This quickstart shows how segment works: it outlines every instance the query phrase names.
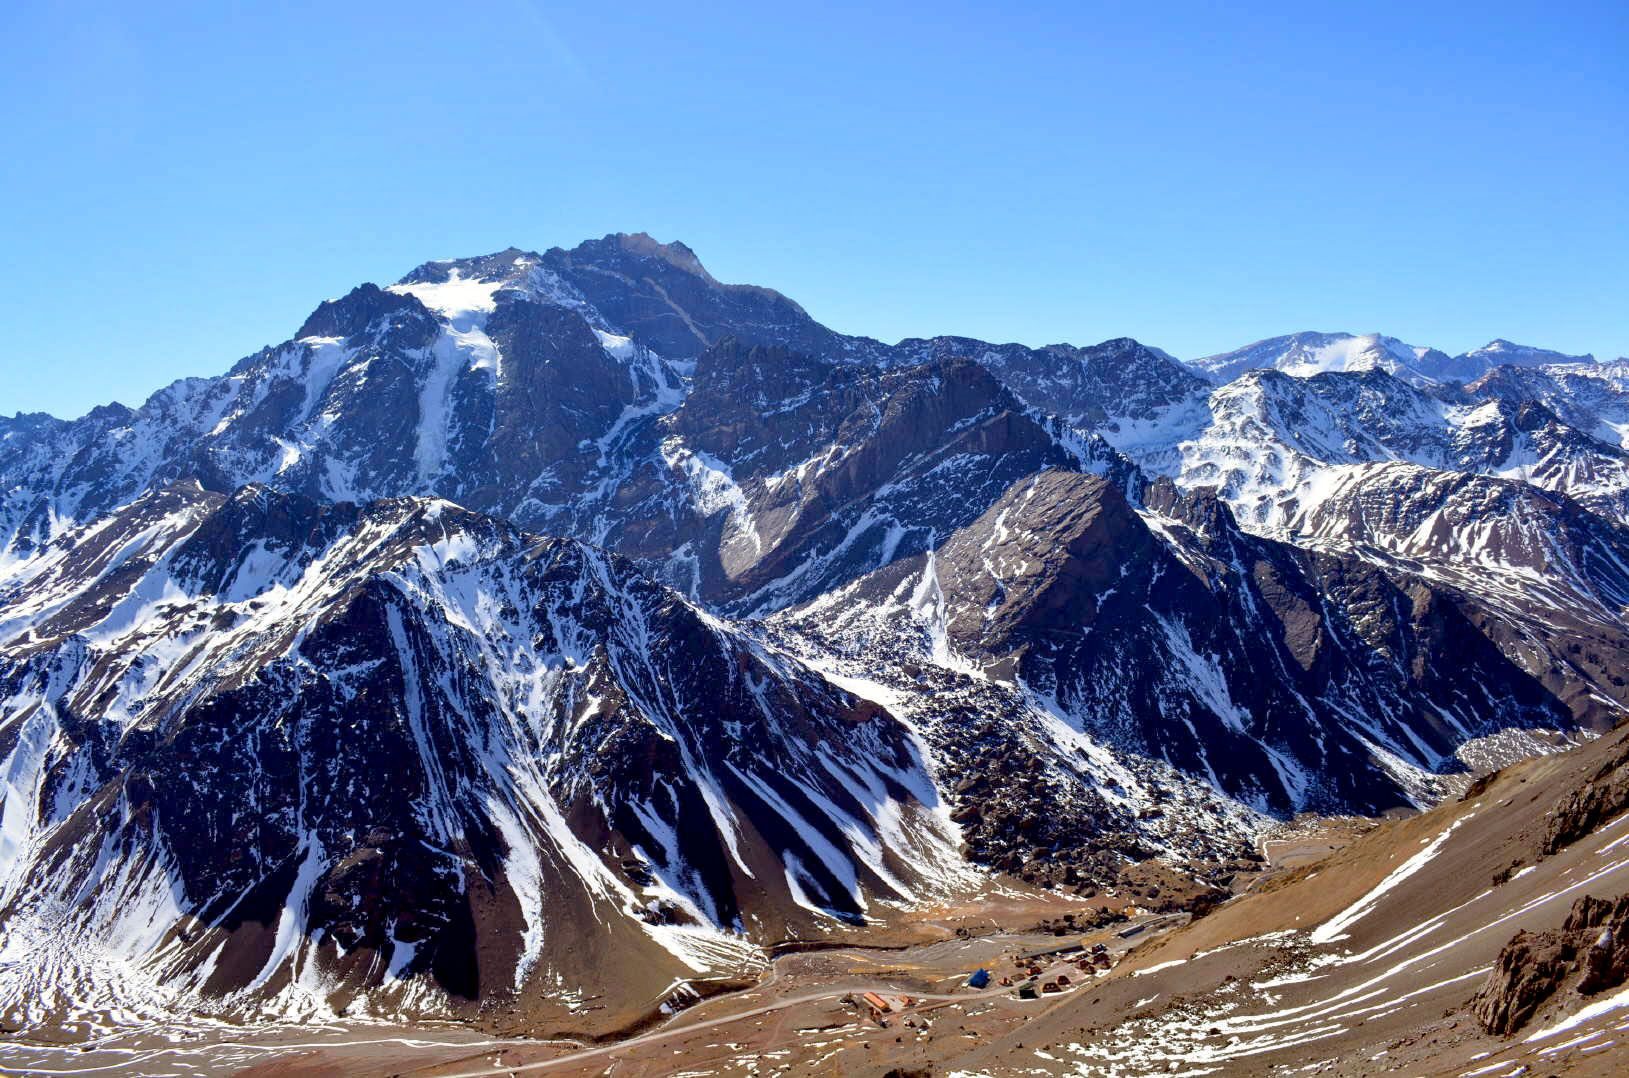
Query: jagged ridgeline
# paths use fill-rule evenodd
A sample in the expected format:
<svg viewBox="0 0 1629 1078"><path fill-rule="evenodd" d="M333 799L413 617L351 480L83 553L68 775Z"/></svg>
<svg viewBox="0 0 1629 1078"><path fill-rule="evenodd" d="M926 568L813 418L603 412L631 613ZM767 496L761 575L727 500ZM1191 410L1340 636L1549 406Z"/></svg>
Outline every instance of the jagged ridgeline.
<svg viewBox="0 0 1629 1078"><path fill-rule="evenodd" d="M1375 335L1293 334L1189 365L1132 340L1035 348L949 337L885 343L830 331L779 292L715 281L685 246L620 234L566 249L427 263L388 288L366 285L320 305L290 341L246 357L222 377L176 382L135 409L110 404L74 421L30 414L0 421L0 1004L22 1025L83 1008L480 1016L504 1006L567 1028L591 1006L636 1016L701 982L751 972L768 942L835 935L1011 876L1069 889L1106 885L1153 857L1206 888L1267 824L1303 811L1377 813L1431 804L1486 768L1610 725L1629 703L1629 366L1496 342L1456 358Z"/></svg>

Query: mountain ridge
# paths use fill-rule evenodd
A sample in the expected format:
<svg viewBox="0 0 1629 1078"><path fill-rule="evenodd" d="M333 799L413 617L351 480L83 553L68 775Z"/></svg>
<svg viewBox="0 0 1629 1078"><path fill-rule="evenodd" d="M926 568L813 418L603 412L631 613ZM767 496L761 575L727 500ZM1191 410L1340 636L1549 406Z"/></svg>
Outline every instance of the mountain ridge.
<svg viewBox="0 0 1629 1078"><path fill-rule="evenodd" d="M750 975L779 939L831 940L930 900L1005 878L1069 892L1155 884L1202 906L1266 827L1301 813L1410 812L1452 795L1489 767L1594 735L1629 712L1629 376L1613 364L1493 365L1465 384L1425 376L1442 359L1383 337L1303 340L1304 378L1266 365L1222 381L1130 338L1038 348L944 336L885 343L833 332L774 289L719 284L687 246L615 233L577 246L422 263L391 286L364 284L315 308L290 340L245 357L219 377L176 381L138 407L0 420L0 912L24 943L0 953L0 1002L128 992L161 1010L168 991L211 1013L321 1015L336 1007L479 1020L483 1000L570 1030L595 1021L563 985L615 995L624 1018L683 983ZM555 944L593 923L607 938L585 954ZM1345 365L1375 347L1396 362Z"/></svg>

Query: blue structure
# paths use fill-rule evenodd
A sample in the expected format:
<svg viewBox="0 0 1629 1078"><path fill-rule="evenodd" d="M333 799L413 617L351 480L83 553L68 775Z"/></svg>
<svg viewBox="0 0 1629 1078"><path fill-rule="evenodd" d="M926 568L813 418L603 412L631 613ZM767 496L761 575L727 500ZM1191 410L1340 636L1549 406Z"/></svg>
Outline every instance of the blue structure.
<svg viewBox="0 0 1629 1078"><path fill-rule="evenodd" d="M990 982L990 974L985 968L980 968L973 972L969 977L966 983L970 987L976 989L981 989L987 987Z"/></svg>

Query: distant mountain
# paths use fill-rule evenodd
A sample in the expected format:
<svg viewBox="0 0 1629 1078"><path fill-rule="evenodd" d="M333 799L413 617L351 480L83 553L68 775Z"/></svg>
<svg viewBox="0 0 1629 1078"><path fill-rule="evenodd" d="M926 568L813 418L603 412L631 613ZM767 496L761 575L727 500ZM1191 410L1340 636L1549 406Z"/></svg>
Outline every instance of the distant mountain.
<svg viewBox="0 0 1629 1078"><path fill-rule="evenodd" d="M1458 375L1462 381L1478 377L1498 367L1536 367L1556 365L1588 365L1596 363L1593 354L1569 355L1551 350L1515 344L1504 339L1495 339L1484 346L1456 357L1456 361L1462 368Z"/></svg>
<svg viewBox="0 0 1629 1078"><path fill-rule="evenodd" d="M1153 435L1129 442L1108 431L1104 435L1149 475L1169 475L1185 488L1214 487L1248 525L1279 536L1294 505L1338 465L1406 461L1429 468L1514 479L1566 494L1613 520L1629 521L1629 454L1617 443L1596 437L1611 427L1589 405L1616 417L1620 405L1609 386L1592 379L1544 383L1545 393L1500 392L1504 382L1484 381L1467 390L1429 385L1417 387L1382 371L1330 372L1302 378L1267 369L1248 371L1232 381L1168 409ZM1590 425L1587 431L1563 422L1551 405Z"/></svg>
<svg viewBox="0 0 1629 1078"><path fill-rule="evenodd" d="M1526 401L1539 402L1568 424L1602 443L1629 449L1629 360L1620 360L1610 364L1568 364L1546 367L1499 367L1476 380L1468 388L1479 397L1494 397L1516 404Z"/></svg>
<svg viewBox="0 0 1629 1078"><path fill-rule="evenodd" d="M1257 341L1240 349L1194 360L1191 365L1218 382L1228 382L1253 369L1275 369L1300 378L1328 372L1358 372L1379 369L1414 384L1473 381L1500 366L1533 367L1563 364L1594 364L1593 355L1572 356L1549 350L1523 346L1499 338L1478 349L1452 357L1434 348L1412 346L1380 334L1359 335L1304 332Z"/></svg>
<svg viewBox="0 0 1629 1078"><path fill-rule="evenodd" d="M1218 382L1227 382L1250 370L1274 369L1299 378L1329 372L1357 372L1378 369L1414 382L1430 381L1434 376L1428 371L1448 361L1448 357L1435 350L1410 346L1394 338L1376 334L1357 336L1345 333L1302 332L1263 340L1233 351L1194 360L1192 365Z"/></svg>

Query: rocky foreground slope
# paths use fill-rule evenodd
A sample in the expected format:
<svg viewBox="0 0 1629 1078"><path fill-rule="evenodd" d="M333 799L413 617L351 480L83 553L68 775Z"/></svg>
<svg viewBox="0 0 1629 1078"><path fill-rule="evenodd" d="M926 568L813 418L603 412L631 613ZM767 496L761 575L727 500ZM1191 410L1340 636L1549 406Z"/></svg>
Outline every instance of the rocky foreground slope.
<svg viewBox="0 0 1629 1078"><path fill-rule="evenodd" d="M1069 994L1012 1032L985 1044L948 1049L940 1059L945 1074L1131 1076L1177 1073L1255 1074L1608 1075L1622 1073L1629 1009L1622 913L1629 903L1629 801L1621 797L1629 727L1569 752L1517 763L1425 815L1380 826L1329 857L1281 874L1144 952L1111 980Z"/></svg>
<svg viewBox="0 0 1629 1078"><path fill-rule="evenodd" d="M73 1008L519 1017L555 1029L613 1027L754 971L763 944L849 933L934 897L987 887L998 872L1070 891L1109 887L1158 862L1211 898L1265 825L1301 812L1382 814L1435 804L1484 769L1610 728L1629 708L1629 382L1623 366L1497 346L1450 363L1384 340L1266 342L1228 360L1187 365L1133 340L1033 348L947 337L884 343L835 333L771 289L719 284L684 246L616 235L572 248L434 263L321 304L290 341L246 357L221 377L176 382L136 409L110 404L78 419L0 419L0 999L9 1022L44 1026Z"/></svg>

